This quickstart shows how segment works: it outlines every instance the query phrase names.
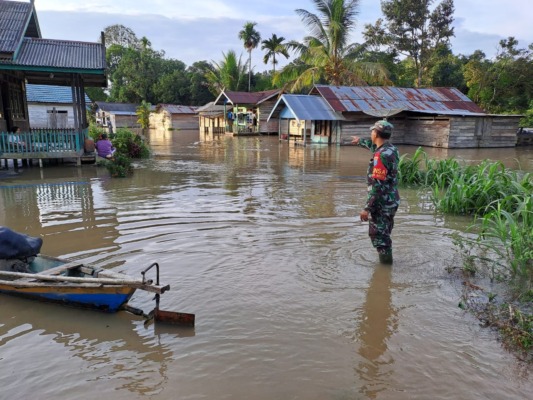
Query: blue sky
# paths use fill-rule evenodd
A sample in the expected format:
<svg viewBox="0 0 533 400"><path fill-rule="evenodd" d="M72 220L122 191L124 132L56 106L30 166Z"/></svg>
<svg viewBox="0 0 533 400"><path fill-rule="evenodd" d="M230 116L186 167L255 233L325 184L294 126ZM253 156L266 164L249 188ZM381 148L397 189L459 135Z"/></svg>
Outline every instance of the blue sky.
<svg viewBox="0 0 533 400"><path fill-rule="evenodd" d="M131 28L139 37L146 36L152 43L153 49L165 51L167 57L179 59L189 65L196 61L221 61L223 52L234 50L246 60L247 55L237 35L246 21L258 22L257 28L264 40L274 33L289 40L301 40L307 33L295 10L301 8L314 12L313 2L309 0L146 0L35 0L41 31L44 38L90 41L99 40L100 32L108 25L121 24ZM533 31L530 27L533 16L532 9L525 0L455 0L455 36L452 40L454 54L469 54L478 49L483 50L488 57L494 57L500 39L515 36L520 42L521 48L533 43ZM375 22L381 15L380 0L361 0L356 30L353 35L353 42L362 42L361 33L365 24ZM272 68L262 62L262 51L258 48L252 52L252 65L256 72Z"/></svg>

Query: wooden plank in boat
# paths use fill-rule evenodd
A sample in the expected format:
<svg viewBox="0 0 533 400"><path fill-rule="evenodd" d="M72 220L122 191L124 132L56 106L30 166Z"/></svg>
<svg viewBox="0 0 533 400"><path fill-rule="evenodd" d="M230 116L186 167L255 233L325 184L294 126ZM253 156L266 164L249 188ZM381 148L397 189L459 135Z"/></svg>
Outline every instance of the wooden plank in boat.
<svg viewBox="0 0 533 400"><path fill-rule="evenodd" d="M26 286L29 284L28 279L40 281L45 281L62 283L89 284L106 285L125 286L143 290L157 294L161 294L169 289L169 285L163 286L144 283L140 280L124 275L122 279L104 278L94 278L72 277L57 275L32 274L6 271L0 271L0 276L20 278L14 281L11 281L13 285L19 284ZM37 285L39 282L35 282Z"/></svg>
<svg viewBox="0 0 533 400"><path fill-rule="evenodd" d="M82 266L83 266L83 264L78 262L72 262L74 263L69 263L45 270L38 273L40 275L58 275L65 271L78 268Z"/></svg>

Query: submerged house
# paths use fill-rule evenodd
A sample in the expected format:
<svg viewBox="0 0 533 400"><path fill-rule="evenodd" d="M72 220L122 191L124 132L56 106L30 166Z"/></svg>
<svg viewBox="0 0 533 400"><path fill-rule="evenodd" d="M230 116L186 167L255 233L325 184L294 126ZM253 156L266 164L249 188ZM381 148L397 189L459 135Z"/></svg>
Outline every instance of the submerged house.
<svg viewBox="0 0 533 400"><path fill-rule="evenodd" d="M75 129L75 124L73 108L74 107L71 88L64 86L26 84L26 95L28 106L29 122L32 129L39 128L66 129ZM91 103L89 98L85 93L85 103L88 108Z"/></svg>
<svg viewBox="0 0 533 400"><path fill-rule="evenodd" d="M115 132L120 128L125 128L132 129L141 128L139 121L138 123L137 109L140 104L126 103L118 103L98 101L96 102L96 123L101 126L108 129L110 133Z"/></svg>
<svg viewBox="0 0 533 400"><path fill-rule="evenodd" d="M409 88L387 87L343 87L323 85L316 85L310 94L319 96L327 102L333 112L340 114L345 118L341 131L335 142L342 143L354 135L369 135L368 128L377 118L387 118L395 127L393 137L394 143L421 146L451 148L501 147L512 147L516 145L517 138L516 134L520 116L499 115L487 114L465 95L455 88Z"/></svg>
<svg viewBox="0 0 533 400"><path fill-rule="evenodd" d="M210 102L205 105L198 108L197 111L199 124L200 134L224 134L226 130L226 126L227 122L226 117L226 111L224 105L215 105L214 102Z"/></svg>
<svg viewBox="0 0 533 400"><path fill-rule="evenodd" d="M305 145L309 141L312 143L323 143L327 144L340 143L340 136L342 128L342 123L345 119L342 114L334 112L329 105L322 97L318 96L283 94L275 104L268 118L271 120L278 120L278 134L280 140L294 141L294 143Z"/></svg>
<svg viewBox="0 0 533 400"><path fill-rule="evenodd" d="M268 118L277 99L281 92L280 88L271 90L259 92L248 92L222 91L214 102L214 105L221 105L225 107L225 121L226 131L235 135L242 135L265 134L277 133L278 125L276 120L269 120Z"/></svg>
<svg viewBox="0 0 533 400"><path fill-rule="evenodd" d="M197 114L197 107L168 104L158 104L150 114L150 127L160 130L199 130L199 124Z"/></svg>
<svg viewBox="0 0 533 400"><path fill-rule="evenodd" d="M38 159L41 166L44 158L75 158L79 166L85 153L84 144L88 136L88 124L86 116L85 87L107 87L105 49L104 43L95 43L47 39L42 38L33 0L30 2L0 1L0 159ZM26 84L55 85L67 87L71 90L73 106L73 130L53 129L33 131L30 124L28 105L26 95ZM12 132L18 128L19 132Z"/></svg>

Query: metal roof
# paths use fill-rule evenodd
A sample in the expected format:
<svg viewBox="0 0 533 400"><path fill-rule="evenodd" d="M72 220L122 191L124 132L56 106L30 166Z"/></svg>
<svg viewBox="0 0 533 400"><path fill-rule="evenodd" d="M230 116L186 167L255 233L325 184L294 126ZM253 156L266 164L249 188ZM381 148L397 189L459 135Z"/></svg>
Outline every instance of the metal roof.
<svg viewBox="0 0 533 400"><path fill-rule="evenodd" d="M197 113L200 115L207 117L214 117L224 115L225 111L225 106L223 105L215 105L214 102L210 102L198 108L197 109Z"/></svg>
<svg viewBox="0 0 533 400"><path fill-rule="evenodd" d="M277 95L281 92L281 89L271 89L273 90L258 92L248 92L226 91L222 91L218 97L215 101L216 105L224 104L224 97L229 102L235 105L239 104L258 105L263 102Z"/></svg>
<svg viewBox="0 0 533 400"><path fill-rule="evenodd" d="M157 113L158 112L162 109L166 111L171 114L196 114L197 112L197 107L180 105L166 104L158 104L155 109Z"/></svg>
<svg viewBox="0 0 533 400"><path fill-rule="evenodd" d="M98 108L104 112L113 113L131 113L136 114L137 109L139 106L139 104L125 103L117 103L97 101L96 103Z"/></svg>
<svg viewBox="0 0 533 400"><path fill-rule="evenodd" d="M409 88L387 87L345 87L321 85L316 85L312 92L320 94L336 112L362 112L373 116L390 114L391 109L397 112L406 111L431 114L450 115L486 115L484 111L465 95L455 88Z"/></svg>
<svg viewBox="0 0 533 400"><path fill-rule="evenodd" d="M31 36L40 37L40 32L35 18L33 15L33 4L28 2L24 3L11 1L0 1L0 53L13 54L17 49L21 41L24 36ZM32 23L28 24L29 21L33 16ZM25 33L28 29L28 34Z"/></svg>
<svg viewBox="0 0 533 400"><path fill-rule="evenodd" d="M323 121L328 120L346 120L341 114L334 112L328 104L323 98L318 96L304 95L283 94L278 100L274 106L268 118L268 120L280 114L285 106L289 109L292 117L300 121L307 120Z"/></svg>
<svg viewBox="0 0 533 400"><path fill-rule="evenodd" d="M24 38L20 51L15 61L10 63L16 65L30 67L46 67L87 70L104 70L106 66L104 46L99 43L95 43L46 39Z"/></svg>
<svg viewBox="0 0 533 400"><path fill-rule="evenodd" d="M72 90L70 87L64 86L42 85L26 84L26 94L28 102L39 103L48 103L71 104L73 103ZM86 93L85 96L85 100L86 104L92 103Z"/></svg>

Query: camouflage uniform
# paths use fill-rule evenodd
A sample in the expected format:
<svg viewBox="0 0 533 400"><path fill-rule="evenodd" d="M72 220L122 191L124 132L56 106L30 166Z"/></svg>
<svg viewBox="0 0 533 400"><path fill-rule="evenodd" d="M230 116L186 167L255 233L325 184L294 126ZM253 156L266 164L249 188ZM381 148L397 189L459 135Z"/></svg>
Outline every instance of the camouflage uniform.
<svg viewBox="0 0 533 400"><path fill-rule="evenodd" d="M400 196L397 188L398 182L397 175L398 171L399 155L397 148L389 142L385 142L382 146L376 149L371 140L367 139L360 139L359 146L367 148L374 152L373 158L370 160L367 173L368 195L365 209L370 213L369 224L369 234L372 243L380 255L392 255L392 242L390 237L394 224L394 217L400 203Z"/></svg>

